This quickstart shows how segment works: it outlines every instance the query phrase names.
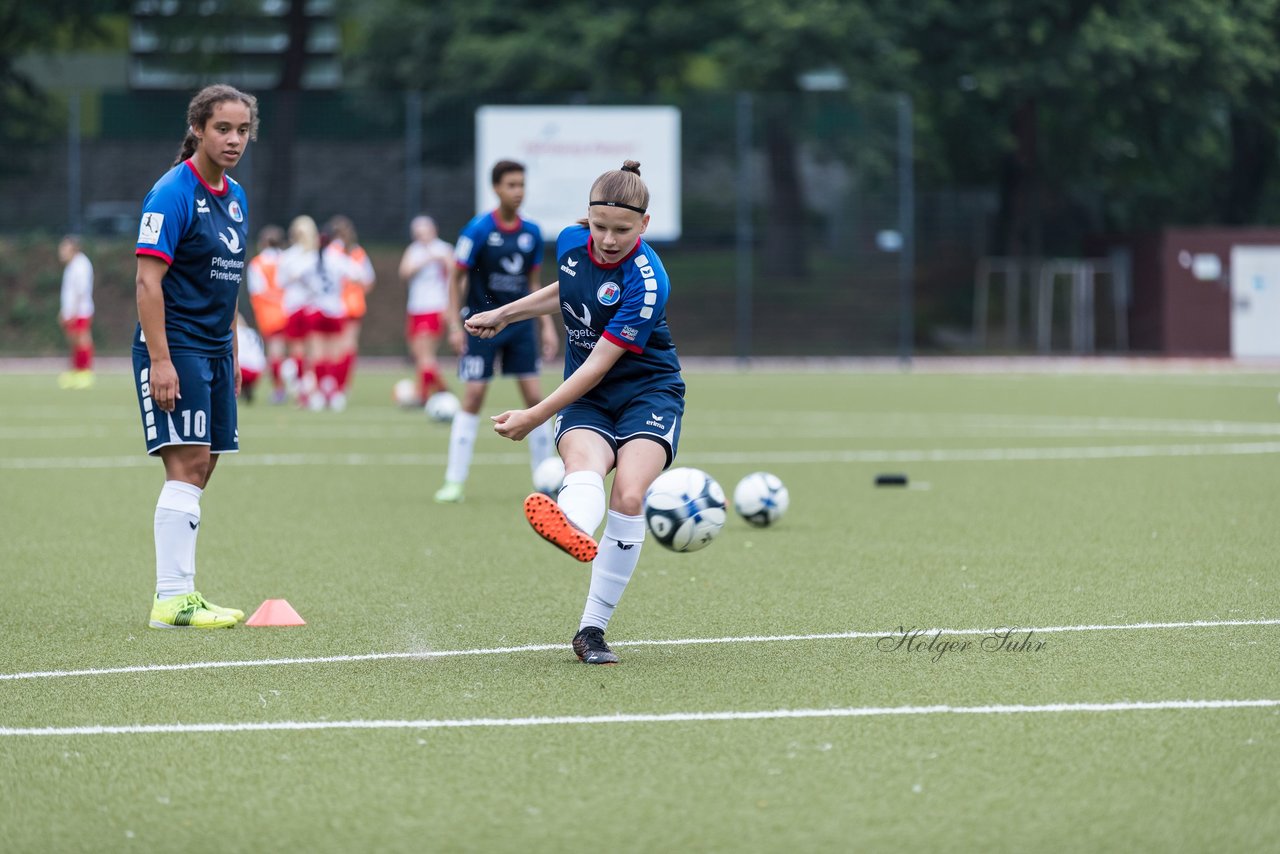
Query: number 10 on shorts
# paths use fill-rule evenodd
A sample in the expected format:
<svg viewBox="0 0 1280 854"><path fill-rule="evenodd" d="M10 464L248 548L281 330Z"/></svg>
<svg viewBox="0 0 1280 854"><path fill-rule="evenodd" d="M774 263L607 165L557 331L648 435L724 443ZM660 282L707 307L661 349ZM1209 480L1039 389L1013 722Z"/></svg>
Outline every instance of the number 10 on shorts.
<svg viewBox="0 0 1280 854"><path fill-rule="evenodd" d="M207 413L201 410L192 411L188 410L181 410L182 430L184 438L205 438L207 431Z"/></svg>

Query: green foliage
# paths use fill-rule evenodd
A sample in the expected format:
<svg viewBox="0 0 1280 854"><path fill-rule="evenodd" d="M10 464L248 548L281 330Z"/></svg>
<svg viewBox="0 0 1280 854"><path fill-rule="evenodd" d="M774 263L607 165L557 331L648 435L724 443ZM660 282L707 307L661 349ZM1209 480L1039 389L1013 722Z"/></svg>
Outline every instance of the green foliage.
<svg viewBox="0 0 1280 854"><path fill-rule="evenodd" d="M18 69L15 63L23 54L43 50L64 50L102 42L113 37L113 15L128 7L124 0L104 0L88 3L71 0L41 0L37 2L14 2L10 1L0 7L0 144L6 155L0 159L0 174L20 172L28 167L25 153L50 141L61 131L61 117L39 85Z"/></svg>

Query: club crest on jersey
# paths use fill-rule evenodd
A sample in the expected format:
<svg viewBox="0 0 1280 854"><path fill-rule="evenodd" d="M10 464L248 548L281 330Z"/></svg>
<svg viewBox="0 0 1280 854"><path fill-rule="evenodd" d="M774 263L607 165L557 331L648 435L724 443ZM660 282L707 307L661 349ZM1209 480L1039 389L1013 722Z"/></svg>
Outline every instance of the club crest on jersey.
<svg viewBox="0 0 1280 854"><path fill-rule="evenodd" d="M620 286L615 282L606 282L597 290L597 298L600 304L607 306L611 306L618 302L620 295Z"/></svg>
<svg viewBox="0 0 1280 854"><path fill-rule="evenodd" d="M517 245L521 252L528 252L532 251L534 243L533 236L526 232L520 234L517 239Z"/></svg>
<svg viewBox="0 0 1280 854"><path fill-rule="evenodd" d="M232 200L228 206L228 213L234 221L238 223L243 221L243 212L237 201Z"/></svg>

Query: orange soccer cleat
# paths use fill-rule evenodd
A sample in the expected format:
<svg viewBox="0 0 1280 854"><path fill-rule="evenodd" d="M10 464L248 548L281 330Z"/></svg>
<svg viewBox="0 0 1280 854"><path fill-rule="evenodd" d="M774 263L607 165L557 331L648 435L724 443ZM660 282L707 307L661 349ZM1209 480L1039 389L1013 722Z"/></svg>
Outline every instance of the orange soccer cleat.
<svg viewBox="0 0 1280 854"><path fill-rule="evenodd" d="M581 562L592 562L597 554L597 543L591 536L572 523L554 500L540 493L533 493L524 500L524 511L527 519L535 531L546 540Z"/></svg>

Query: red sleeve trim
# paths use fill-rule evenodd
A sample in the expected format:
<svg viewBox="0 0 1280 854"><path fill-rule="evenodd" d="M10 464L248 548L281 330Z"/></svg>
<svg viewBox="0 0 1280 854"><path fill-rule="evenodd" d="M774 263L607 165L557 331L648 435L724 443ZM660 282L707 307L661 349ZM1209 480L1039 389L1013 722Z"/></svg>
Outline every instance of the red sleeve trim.
<svg viewBox="0 0 1280 854"><path fill-rule="evenodd" d="M161 259L171 266L173 262L172 257L161 251L152 249L138 248L134 255L141 256L143 255L156 257Z"/></svg>
<svg viewBox="0 0 1280 854"><path fill-rule="evenodd" d="M469 270L472 268L467 264L461 261L455 261L455 265L458 269Z"/></svg>
<svg viewBox="0 0 1280 854"><path fill-rule="evenodd" d="M632 343L624 340L616 336L608 331L602 332L602 337L614 344L633 353L642 353L644 349Z"/></svg>

